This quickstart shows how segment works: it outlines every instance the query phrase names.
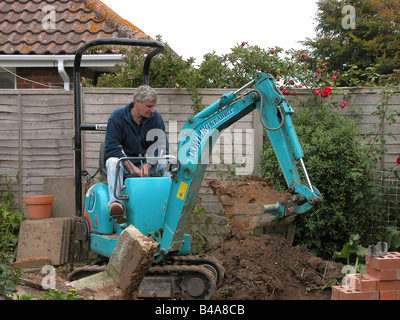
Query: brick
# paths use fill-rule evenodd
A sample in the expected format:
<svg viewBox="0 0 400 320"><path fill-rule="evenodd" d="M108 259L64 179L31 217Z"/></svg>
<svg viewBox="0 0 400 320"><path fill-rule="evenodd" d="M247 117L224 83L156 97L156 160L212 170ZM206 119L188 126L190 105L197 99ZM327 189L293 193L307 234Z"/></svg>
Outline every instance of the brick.
<svg viewBox="0 0 400 320"><path fill-rule="evenodd" d="M381 270L373 268L371 265L366 265L366 273L370 276L378 280L400 280L400 269L385 269Z"/></svg>
<svg viewBox="0 0 400 320"><path fill-rule="evenodd" d="M368 291L364 292L358 291L354 289L350 289L343 286L336 286L332 287L332 300L379 300L380 296L379 291Z"/></svg>
<svg viewBox="0 0 400 320"><path fill-rule="evenodd" d="M342 289L342 286L332 286L332 292L331 299L334 300L339 300L339 291L341 287Z"/></svg>
<svg viewBox="0 0 400 320"><path fill-rule="evenodd" d="M400 290L400 281L398 280L390 280L386 281L382 280L377 282L377 288L379 291L388 290Z"/></svg>
<svg viewBox="0 0 400 320"><path fill-rule="evenodd" d="M400 269L400 253L398 252L389 252L385 255L380 257L371 257L368 253L366 256L366 265L368 265L374 268L379 270L388 269Z"/></svg>
<svg viewBox="0 0 400 320"><path fill-rule="evenodd" d="M400 300L400 290L383 290L381 291L380 292L380 300Z"/></svg>
<svg viewBox="0 0 400 320"><path fill-rule="evenodd" d="M350 289L354 289L362 292L371 291L376 291L377 289L378 280L368 275L363 274L361 277L361 282L360 279L360 274L347 274L345 278L345 286L346 286Z"/></svg>

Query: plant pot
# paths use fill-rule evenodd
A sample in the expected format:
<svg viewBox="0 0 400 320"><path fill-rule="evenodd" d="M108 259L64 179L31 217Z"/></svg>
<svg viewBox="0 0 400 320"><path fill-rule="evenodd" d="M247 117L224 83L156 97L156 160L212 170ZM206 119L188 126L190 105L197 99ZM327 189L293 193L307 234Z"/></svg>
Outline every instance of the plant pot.
<svg viewBox="0 0 400 320"><path fill-rule="evenodd" d="M51 209L54 197L53 195L35 195L31 196L25 196L24 198L24 202L26 206L27 214L27 215L29 219L45 219L50 217L51 213Z"/></svg>

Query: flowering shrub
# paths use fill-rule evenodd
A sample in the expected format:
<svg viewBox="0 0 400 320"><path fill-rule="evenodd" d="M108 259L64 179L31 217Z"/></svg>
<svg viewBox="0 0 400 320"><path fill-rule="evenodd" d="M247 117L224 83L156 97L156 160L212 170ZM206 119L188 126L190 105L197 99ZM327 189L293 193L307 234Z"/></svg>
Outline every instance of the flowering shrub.
<svg viewBox="0 0 400 320"><path fill-rule="evenodd" d="M324 202L311 212L297 217L295 221L295 243L304 245L321 257L328 259L332 257L333 251L340 250L351 234L360 234L367 243L371 240L366 237L376 213L376 190L373 186L374 179L373 170L375 159L367 157L367 147L359 142L357 129L355 123L340 115L327 104L323 104L320 108L305 108L300 112L294 113L293 120L297 134L305 154L305 161L311 181L321 192ZM287 188L270 142L266 140L261 156L260 173L262 177L269 177L275 184L275 188L285 192Z"/></svg>

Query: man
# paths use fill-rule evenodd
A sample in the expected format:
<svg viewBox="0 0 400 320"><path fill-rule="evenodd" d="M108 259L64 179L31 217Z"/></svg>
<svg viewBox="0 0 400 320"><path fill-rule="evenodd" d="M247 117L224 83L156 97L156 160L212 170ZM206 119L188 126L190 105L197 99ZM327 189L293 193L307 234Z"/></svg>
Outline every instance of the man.
<svg viewBox="0 0 400 320"><path fill-rule="evenodd" d="M126 222L125 211L125 205L123 201L115 198L114 194L116 167L118 160L126 155L128 157L160 156L168 154L168 143L165 129L165 125L161 116L155 109L158 100L158 96L155 90L148 85L138 87L133 97L133 102L122 108L114 110L108 120L105 139L105 151L108 157L106 164L108 187L110 200L109 205L110 216L115 218L117 223L121 224ZM146 177L157 171L165 176L166 164L140 160L126 160L121 163L121 168L117 183L118 194L123 184L123 175L128 174L132 174L142 177Z"/></svg>

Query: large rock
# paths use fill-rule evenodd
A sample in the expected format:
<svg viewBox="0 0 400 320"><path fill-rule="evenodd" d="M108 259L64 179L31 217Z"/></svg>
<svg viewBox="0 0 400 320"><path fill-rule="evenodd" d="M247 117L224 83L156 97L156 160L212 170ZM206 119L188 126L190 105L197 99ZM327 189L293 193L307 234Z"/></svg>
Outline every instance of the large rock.
<svg viewBox="0 0 400 320"><path fill-rule="evenodd" d="M106 270L91 276L74 281L70 284L75 288L79 290L87 289L91 291L95 300L124 300L133 298L140 285L146 273L152 264L157 245L154 239L149 237L144 236L141 232L131 225L123 231L119 237L114 250L107 265Z"/></svg>

